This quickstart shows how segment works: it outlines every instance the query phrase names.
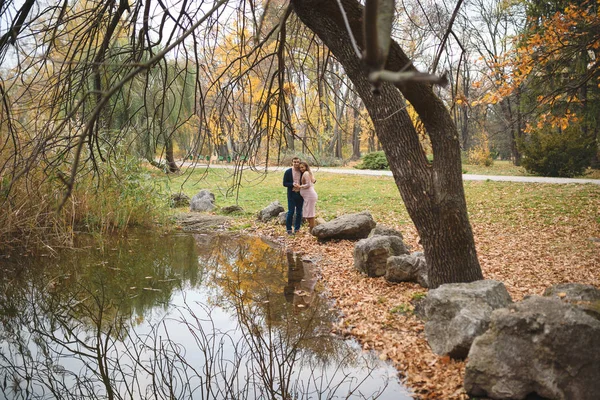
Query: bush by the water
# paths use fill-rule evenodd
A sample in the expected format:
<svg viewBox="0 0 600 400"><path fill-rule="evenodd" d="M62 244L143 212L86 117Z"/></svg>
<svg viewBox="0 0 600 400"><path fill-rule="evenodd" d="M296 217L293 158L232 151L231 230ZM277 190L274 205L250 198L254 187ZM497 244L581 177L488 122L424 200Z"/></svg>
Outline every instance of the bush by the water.
<svg viewBox="0 0 600 400"><path fill-rule="evenodd" d="M389 165L386 157L383 151L380 151L367 154L362 158L362 163L354 167L358 169L383 170L389 169Z"/></svg>
<svg viewBox="0 0 600 400"><path fill-rule="evenodd" d="M570 177L582 175L590 164L593 153L595 150L592 140L586 137L578 127L570 127L561 132L532 132L527 139L520 142L520 149L523 155L522 164L526 171L536 175L556 177Z"/></svg>
<svg viewBox="0 0 600 400"><path fill-rule="evenodd" d="M136 158L120 157L112 161L112 166L107 163L98 165L94 175L89 171L78 178L67 202L62 208L58 209L58 205L65 195L65 182L54 174L48 174L41 168L34 168L20 179L13 182L4 177L0 181L0 255L21 248L33 249L40 245L49 248L56 246L71 246L75 232L103 233L126 230L128 226L137 225L150 226L158 222L166 221L168 216L168 203L164 188L157 186L156 181L152 180L147 169L143 168ZM11 192L8 192L8 185L12 185Z"/></svg>

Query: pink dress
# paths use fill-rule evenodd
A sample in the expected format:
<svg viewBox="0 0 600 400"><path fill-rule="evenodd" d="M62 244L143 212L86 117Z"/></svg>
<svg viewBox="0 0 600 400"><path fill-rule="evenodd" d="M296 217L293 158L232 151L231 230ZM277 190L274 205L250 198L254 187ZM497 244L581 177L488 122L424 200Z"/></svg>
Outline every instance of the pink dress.
<svg viewBox="0 0 600 400"><path fill-rule="evenodd" d="M302 182L301 183L300 193L304 200L302 215L305 218L314 218L316 213L316 204L318 197L317 193L314 188L314 185L312 181L312 175L308 173L304 173L301 178Z"/></svg>

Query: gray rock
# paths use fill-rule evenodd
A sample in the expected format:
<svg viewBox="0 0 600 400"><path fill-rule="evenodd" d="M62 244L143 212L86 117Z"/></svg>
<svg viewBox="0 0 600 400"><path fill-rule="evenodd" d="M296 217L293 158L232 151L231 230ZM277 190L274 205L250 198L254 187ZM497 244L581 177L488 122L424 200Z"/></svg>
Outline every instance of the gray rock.
<svg viewBox="0 0 600 400"><path fill-rule="evenodd" d="M214 202L215 200L215 196L210 190L206 189L203 189L199 191L192 199L207 197L211 199L210 200Z"/></svg>
<svg viewBox="0 0 600 400"><path fill-rule="evenodd" d="M469 283L458 283L441 285L436 289L430 290L419 307L419 314L425 321L425 335L434 353L441 355L447 355L456 359L461 359L466 357L475 338L487 330L493 310L505 307L513 302L503 283L492 280L481 280Z"/></svg>
<svg viewBox="0 0 600 400"><path fill-rule="evenodd" d="M386 236L396 236L400 238L401 239L403 239L403 236L401 232L395 229L379 224L377 224L373 230L370 233L368 237L372 237L377 235Z"/></svg>
<svg viewBox="0 0 600 400"><path fill-rule="evenodd" d="M182 213L176 216L176 221L183 231L188 232L212 232L216 230L222 230L226 229L230 221L229 217L218 215L212 215L193 213Z"/></svg>
<svg viewBox="0 0 600 400"><path fill-rule="evenodd" d="M215 197L213 193L208 190L204 189L197 194L193 197L190 203L190 211L203 212L212 211L215 207Z"/></svg>
<svg viewBox="0 0 600 400"><path fill-rule="evenodd" d="M552 297L557 297L564 301L580 308L589 315L600 320L600 289L598 289L592 285L576 283L563 283L549 287L544 291L543 296Z"/></svg>
<svg viewBox="0 0 600 400"><path fill-rule="evenodd" d="M402 255L389 257L387 260L387 266L385 275L385 279L390 282L415 282L425 288L428 288L428 283L427 266L424 254L421 252L415 252L409 255Z"/></svg>
<svg viewBox="0 0 600 400"><path fill-rule="evenodd" d="M312 229L312 234L321 240L336 239L346 239L353 240L367 238L372 229L377 225L368 211L355 214L349 214L338 217L331 221L319 225Z"/></svg>
<svg viewBox="0 0 600 400"><path fill-rule="evenodd" d="M260 221L266 222L270 220L279 216L281 212L286 211L277 199L262 210L258 212L257 217Z"/></svg>
<svg viewBox="0 0 600 400"><path fill-rule="evenodd" d="M357 270L368 275L370 277L378 277L386 274L387 259L392 256L404 254L408 254L409 252L402 240L397 236L374 236L369 238L363 239L357 242L354 249L354 265Z"/></svg>
<svg viewBox="0 0 600 400"><path fill-rule="evenodd" d="M278 216L277 218L280 225L285 226L286 224L287 215L287 211L282 211ZM292 226L294 226L296 218L296 215L294 215L292 219Z"/></svg>
<svg viewBox="0 0 600 400"><path fill-rule="evenodd" d="M173 208L186 207L190 205L190 197L183 193L176 193L171 195L170 200L170 204L171 208Z"/></svg>
<svg viewBox="0 0 600 400"><path fill-rule="evenodd" d="M242 212L244 211L243 208L238 205L234 205L230 206L224 207L220 210L224 214L232 214L238 212Z"/></svg>
<svg viewBox="0 0 600 400"><path fill-rule="evenodd" d="M598 289L592 285L576 283L561 283L549 287L544 291L543 296L553 296L574 301L593 301L600 300L600 289Z"/></svg>
<svg viewBox="0 0 600 400"><path fill-rule="evenodd" d="M543 398L565 400L597 400L600 393L600 321L594 319L578 308L554 298L533 296L507 308L493 311L489 330L474 341L467 362L464 383L465 390L472 396L484 396L496 399L523 399L534 394Z"/></svg>
<svg viewBox="0 0 600 400"><path fill-rule="evenodd" d="M281 225L285 225L286 223L287 216L287 212L285 211L281 211L283 212L280 212L277 218L278 220L278 224Z"/></svg>

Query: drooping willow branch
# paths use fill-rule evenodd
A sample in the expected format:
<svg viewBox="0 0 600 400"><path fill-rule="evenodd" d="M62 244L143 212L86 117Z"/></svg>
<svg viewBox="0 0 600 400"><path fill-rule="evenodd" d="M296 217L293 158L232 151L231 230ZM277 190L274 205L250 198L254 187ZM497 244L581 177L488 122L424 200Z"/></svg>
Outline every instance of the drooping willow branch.
<svg viewBox="0 0 600 400"><path fill-rule="evenodd" d="M59 211L71 195L76 177L82 149L85 142L85 138L92 134L96 121L104 107L113 95L119 91L124 85L140 73L149 69L161 60L171 51L180 44L211 16L215 12L230 0L220 0L201 18L187 30L175 41L146 62L142 63L104 94L99 102L94 109L83 131L79 136L70 177L66 183L67 189L58 207ZM65 124L67 120L66 118L61 125ZM84 100L80 100L80 105L83 101Z"/></svg>

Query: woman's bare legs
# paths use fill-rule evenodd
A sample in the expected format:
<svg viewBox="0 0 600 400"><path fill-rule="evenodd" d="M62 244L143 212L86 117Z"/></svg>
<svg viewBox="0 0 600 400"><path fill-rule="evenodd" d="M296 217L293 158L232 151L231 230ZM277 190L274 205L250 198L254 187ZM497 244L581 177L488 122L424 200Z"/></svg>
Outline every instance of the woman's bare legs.
<svg viewBox="0 0 600 400"><path fill-rule="evenodd" d="M306 218L309 224L309 233L312 233L312 229L314 228L315 224L315 218L313 217L309 217L311 218Z"/></svg>

